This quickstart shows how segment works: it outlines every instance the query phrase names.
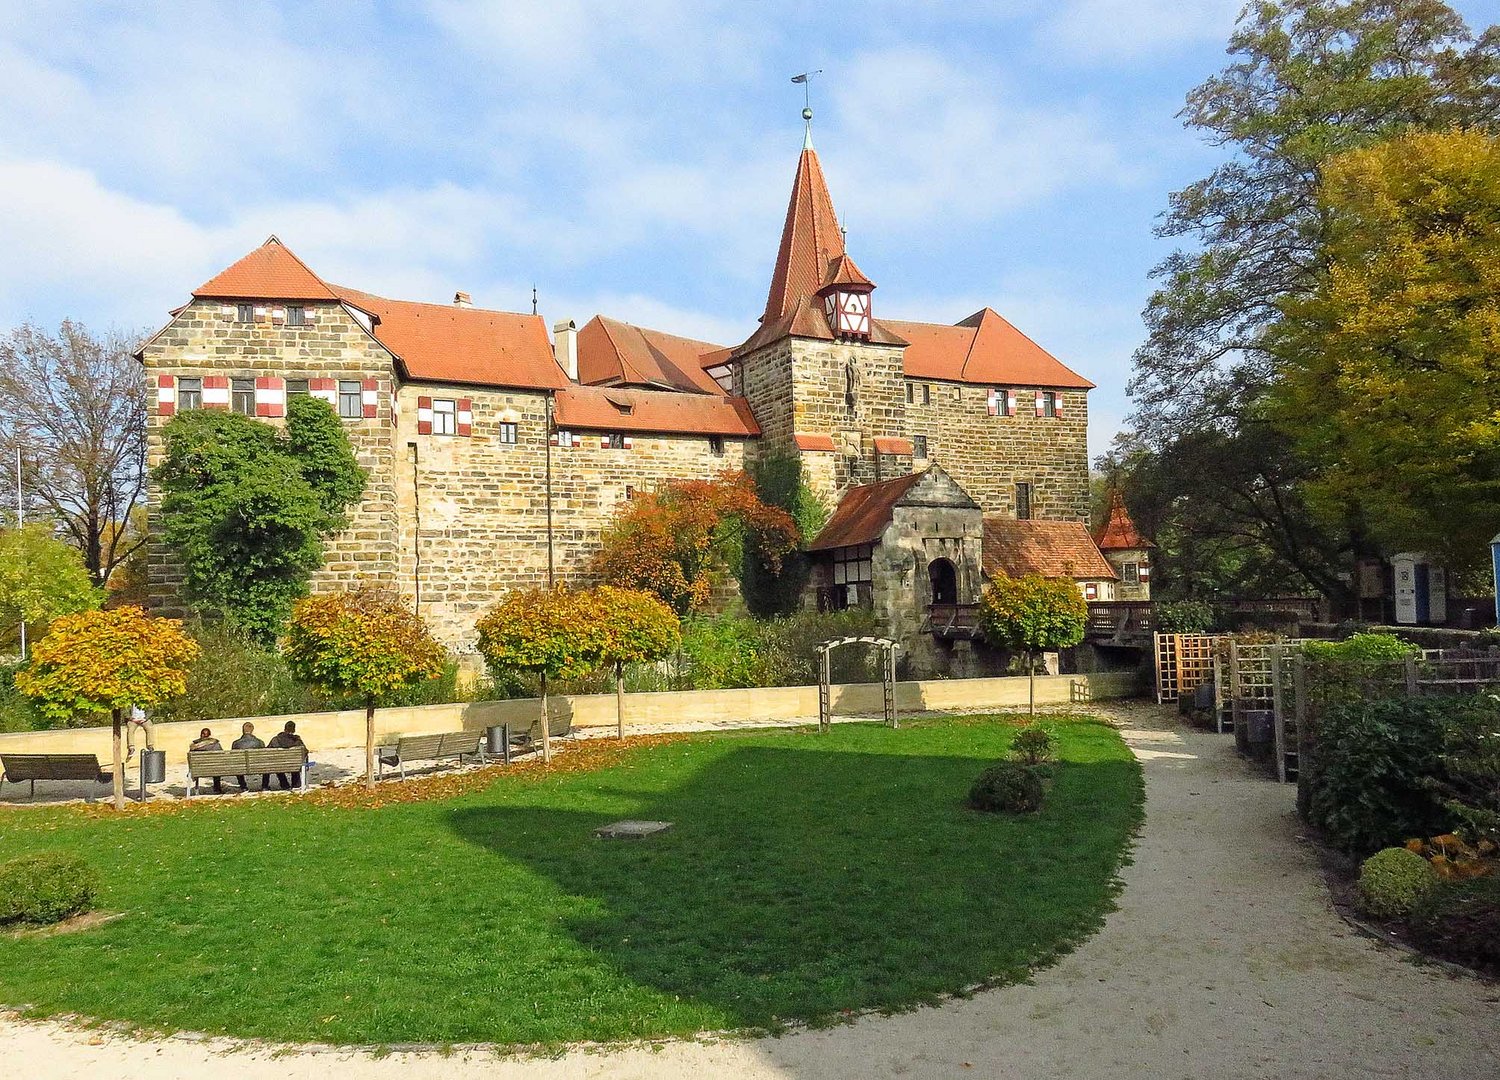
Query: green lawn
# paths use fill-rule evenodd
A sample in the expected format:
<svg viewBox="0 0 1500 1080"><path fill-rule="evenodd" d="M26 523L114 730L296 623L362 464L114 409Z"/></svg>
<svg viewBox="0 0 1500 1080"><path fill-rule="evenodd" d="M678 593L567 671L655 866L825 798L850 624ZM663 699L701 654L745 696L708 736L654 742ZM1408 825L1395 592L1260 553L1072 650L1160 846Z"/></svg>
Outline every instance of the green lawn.
<svg viewBox="0 0 1500 1080"><path fill-rule="evenodd" d="M801 730L720 734L631 751L619 764L591 772L513 772L473 795L370 809L319 808L284 798L117 819L62 809L0 813L0 853L61 849L80 852L104 873L103 907L126 917L85 932L46 938L0 937L0 1001L41 1013L72 1012L144 1025L294 1041L539 1043L679 1035L710 1029L770 1028L787 1019L825 1021L847 1010L908 1007L984 981L1016 981L1095 931L1111 905L1114 877L1142 810L1140 770L1113 729L1081 718L1058 723L1063 762L1043 813L1024 820L969 812L962 800L983 764L1003 755L1013 728L998 719L968 717L902 726L838 725L827 736ZM621 817L670 819L676 829L645 841L597 841L590 830Z"/></svg>

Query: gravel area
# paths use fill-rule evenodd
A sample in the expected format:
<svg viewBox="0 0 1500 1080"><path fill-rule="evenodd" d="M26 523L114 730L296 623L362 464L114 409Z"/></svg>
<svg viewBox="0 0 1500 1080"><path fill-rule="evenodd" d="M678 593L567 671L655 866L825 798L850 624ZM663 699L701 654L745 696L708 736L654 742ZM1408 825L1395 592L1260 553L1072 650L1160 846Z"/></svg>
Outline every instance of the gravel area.
<svg viewBox="0 0 1500 1080"><path fill-rule="evenodd" d="M1355 933L1332 909L1314 852L1298 835L1291 788L1267 781L1239 761L1228 738L1176 727L1166 712L1147 706L1100 705L1090 709L1116 721L1146 770L1147 816L1119 905L1099 934L1032 982L893 1017L868 1016L846 1026L754 1041L706 1040L621 1048L576 1048L556 1056L520 1058L480 1049L391 1053L281 1048L185 1038L142 1040L55 1024L0 1020L0 1058L35 1075L58 1078L149 1075L164 1080L227 1070L238 1076L346 1080L453 1078L783 1078L954 1077L1099 1078L1380 1077L1491 1078L1500 1075L1500 986L1414 963L1408 956Z"/></svg>

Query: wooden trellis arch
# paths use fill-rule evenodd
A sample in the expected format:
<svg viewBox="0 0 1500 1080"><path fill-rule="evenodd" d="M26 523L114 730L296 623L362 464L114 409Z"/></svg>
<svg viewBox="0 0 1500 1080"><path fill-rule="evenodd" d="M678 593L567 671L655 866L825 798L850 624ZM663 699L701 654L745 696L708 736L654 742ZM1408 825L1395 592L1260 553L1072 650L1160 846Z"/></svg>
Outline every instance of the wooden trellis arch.
<svg viewBox="0 0 1500 1080"><path fill-rule="evenodd" d="M893 728L899 727L895 693L896 653L901 647L896 641L886 638L862 636L828 640L815 647L819 657L819 729L824 732L829 730L831 723L831 653L841 646L856 644L867 644L879 647L883 652L884 717L887 724Z"/></svg>

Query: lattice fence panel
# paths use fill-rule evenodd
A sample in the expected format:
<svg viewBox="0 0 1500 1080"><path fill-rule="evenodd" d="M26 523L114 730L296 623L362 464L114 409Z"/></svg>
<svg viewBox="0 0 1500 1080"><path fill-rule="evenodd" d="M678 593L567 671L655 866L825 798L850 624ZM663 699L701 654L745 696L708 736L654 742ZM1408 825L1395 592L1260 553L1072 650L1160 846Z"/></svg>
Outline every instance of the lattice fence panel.
<svg viewBox="0 0 1500 1080"><path fill-rule="evenodd" d="M1183 696L1192 694L1202 685L1211 681L1214 675L1213 657L1215 636L1199 634L1171 634L1159 633L1154 636L1155 644L1157 701L1162 704L1178 702Z"/></svg>

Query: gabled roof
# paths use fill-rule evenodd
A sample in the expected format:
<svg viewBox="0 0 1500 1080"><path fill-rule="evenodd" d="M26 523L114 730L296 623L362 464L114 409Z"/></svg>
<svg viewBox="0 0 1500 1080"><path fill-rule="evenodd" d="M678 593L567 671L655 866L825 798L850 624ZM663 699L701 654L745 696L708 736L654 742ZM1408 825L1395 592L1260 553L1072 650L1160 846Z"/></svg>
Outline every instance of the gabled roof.
<svg viewBox="0 0 1500 1080"><path fill-rule="evenodd" d="M875 483L848 488L826 525L808 547L811 552L873 543L879 540L891 520L893 512L898 506L928 506L977 511L979 507L940 466L934 465L922 471Z"/></svg>
<svg viewBox="0 0 1500 1080"><path fill-rule="evenodd" d="M983 526L983 567L986 574L994 577L998 572L1016 578L1034 574L1047 578L1070 578L1076 580L1113 580L1117 575L1095 545L1083 523L1076 521L1022 520L998 516L985 516Z"/></svg>
<svg viewBox="0 0 1500 1080"><path fill-rule="evenodd" d="M273 234L264 243L194 290L193 296L205 298L287 300L333 300L337 298L331 288Z"/></svg>
<svg viewBox="0 0 1500 1080"><path fill-rule="evenodd" d="M1001 386L1007 385L1072 389L1092 389L1094 384L1066 367L992 309L985 308L954 326L907 321L885 320L886 328L908 342L903 361L907 377L923 378Z"/></svg>
<svg viewBox="0 0 1500 1080"><path fill-rule="evenodd" d="M555 400L554 421L559 428L647 433L717 435L740 437L759 436L760 430L748 404L742 397L607 387L571 385L559 391Z"/></svg>
<svg viewBox="0 0 1500 1080"><path fill-rule="evenodd" d="M372 333L399 358L408 377L412 380L533 389L558 389L571 385L566 373L557 363L541 316L450 305L393 300L347 287L333 286L340 299L377 318Z"/></svg>
<svg viewBox="0 0 1500 1080"><path fill-rule="evenodd" d="M1155 546L1139 533L1125 506L1121 492L1117 489L1112 491L1109 515L1105 525L1095 537L1095 541L1100 551L1145 550Z"/></svg>
<svg viewBox="0 0 1500 1080"><path fill-rule="evenodd" d="M817 154L810 145L806 145L800 154L762 323L773 323L791 313L801 299L815 295L829 278L830 263L842 258L864 284L871 285L847 257L842 234Z"/></svg>
<svg viewBox="0 0 1500 1080"><path fill-rule="evenodd" d="M835 336L828 324L823 305L815 298L805 296L798 300L791 311L773 322L763 322L747 341L733 350L731 356L741 356L761 346L788 336L826 340L832 340ZM906 341L890 329L890 324L877 319L872 319L871 335L868 340L876 344L905 345Z"/></svg>
<svg viewBox="0 0 1500 1080"><path fill-rule="evenodd" d="M598 315L579 331L578 342L579 380L584 383L651 386L702 394L722 395L722 388L704 369L715 362L722 363L726 347L636 326Z"/></svg>

